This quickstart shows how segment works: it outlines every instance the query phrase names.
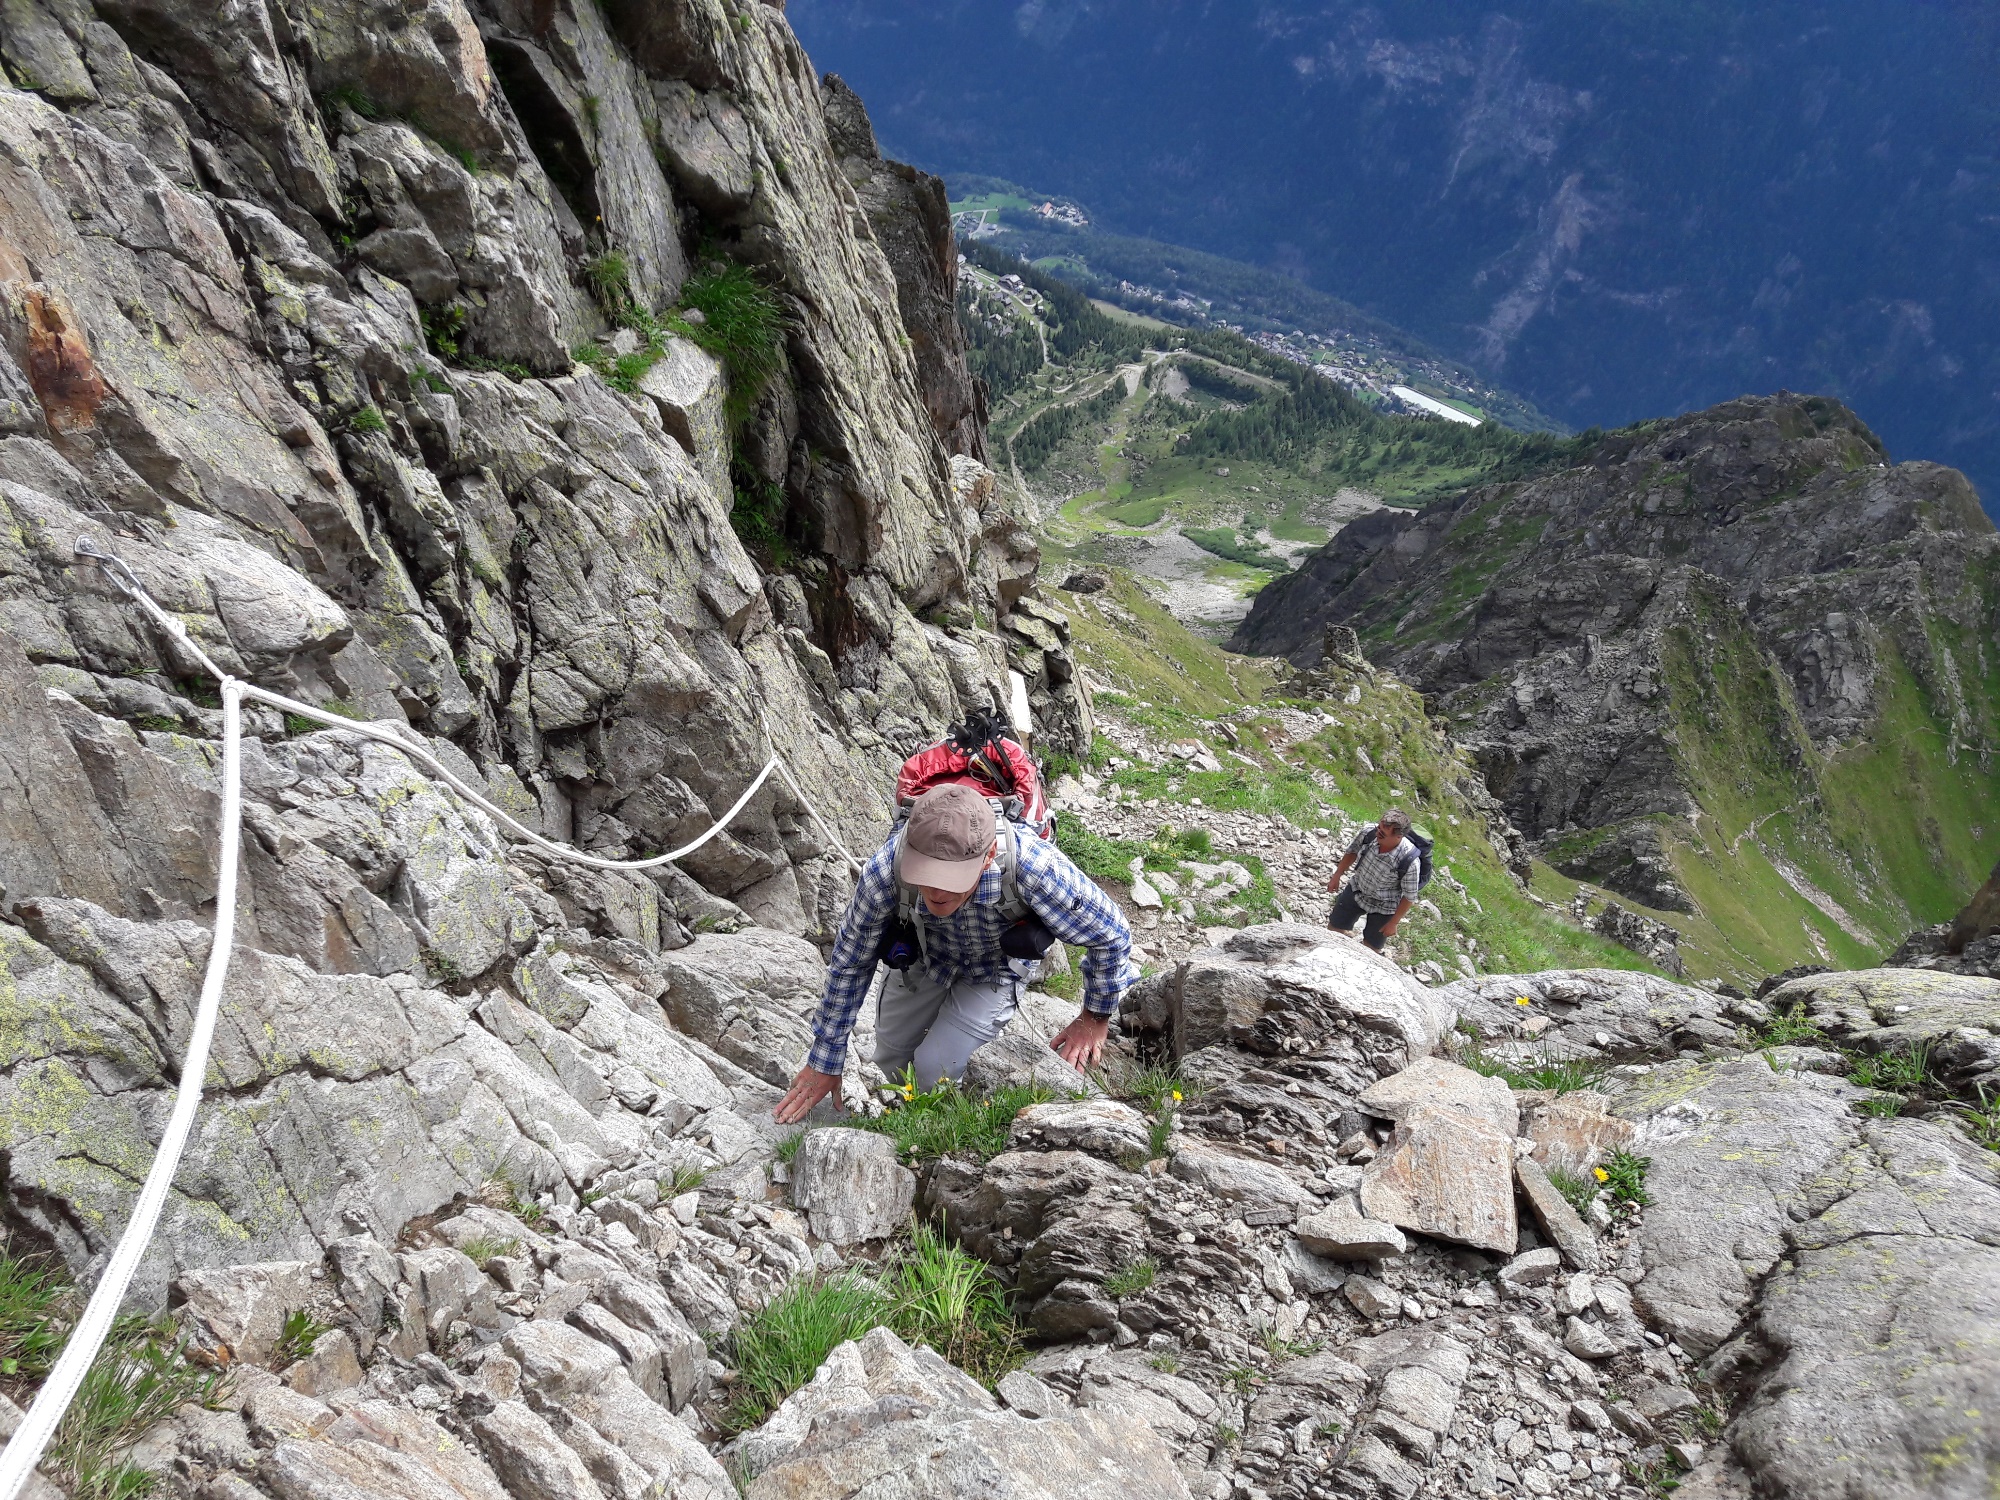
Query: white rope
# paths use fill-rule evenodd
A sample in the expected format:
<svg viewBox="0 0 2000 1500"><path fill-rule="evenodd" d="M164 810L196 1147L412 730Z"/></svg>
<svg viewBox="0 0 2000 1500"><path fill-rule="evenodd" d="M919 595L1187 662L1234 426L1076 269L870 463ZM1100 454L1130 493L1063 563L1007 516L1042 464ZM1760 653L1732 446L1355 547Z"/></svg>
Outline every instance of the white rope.
<svg viewBox="0 0 2000 1500"><path fill-rule="evenodd" d="M216 911L210 951L172 1113L128 1223L62 1353L0 1458L0 1500L18 1500L108 1335L158 1222L201 1101L203 1080L231 955L236 909L241 818L241 707L248 698L364 739L384 744L413 760L520 839L559 858L603 871L642 871L672 863L697 850L724 831L775 771L857 875L861 869L775 750L751 784L709 830L681 848L643 860L619 861L588 855L529 830L446 767L427 750L381 724L357 722L246 683L223 671L194 641L183 623L160 608L123 562L80 539L77 554L98 563L110 580L188 651L221 686L223 721L221 841Z"/></svg>
<svg viewBox="0 0 2000 1500"><path fill-rule="evenodd" d="M64 1350L0 1459L0 1500L14 1500L35 1468L109 1332L131 1280L149 1244L200 1103L207 1060L229 962L235 920L241 811L240 786L241 683L223 678L224 758L220 864L216 913L210 950L173 1111L127 1227Z"/></svg>

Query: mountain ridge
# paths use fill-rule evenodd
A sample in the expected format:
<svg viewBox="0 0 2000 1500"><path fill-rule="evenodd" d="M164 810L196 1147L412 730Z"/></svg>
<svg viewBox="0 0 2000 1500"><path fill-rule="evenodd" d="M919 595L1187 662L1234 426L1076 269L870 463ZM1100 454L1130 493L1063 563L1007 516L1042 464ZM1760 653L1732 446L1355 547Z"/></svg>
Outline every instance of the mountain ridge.
<svg viewBox="0 0 2000 1500"><path fill-rule="evenodd" d="M1780 929L1797 921L1825 956L1864 962L1914 926L1948 916L1985 867L1984 839L2000 822L1989 771L2000 742L2000 539L1963 475L1928 463L1889 465L1874 434L1838 402L1781 394L1607 435L1581 465L1513 484L1480 487L1416 513L1379 512L1352 523L1315 555L1259 592L1231 646L1312 662L1327 624L1353 625L1371 655L1418 685L1476 756L1502 806L1559 871L1599 882L1660 911L1735 910L1770 904L1745 924L1741 961L1769 963ZM1886 803L1880 793L1901 775L1906 793Z"/></svg>

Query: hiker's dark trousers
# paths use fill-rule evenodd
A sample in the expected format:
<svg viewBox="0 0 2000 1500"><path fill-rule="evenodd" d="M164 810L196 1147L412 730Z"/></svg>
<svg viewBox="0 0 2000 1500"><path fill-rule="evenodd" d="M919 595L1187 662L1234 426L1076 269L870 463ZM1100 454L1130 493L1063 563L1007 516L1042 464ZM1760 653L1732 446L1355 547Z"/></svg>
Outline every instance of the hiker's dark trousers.
<svg viewBox="0 0 2000 1500"><path fill-rule="evenodd" d="M1329 917L1329 926L1335 930L1351 933L1356 922L1366 918L1362 941L1373 950L1381 953L1385 945L1383 930L1393 914L1364 911L1350 888L1344 886L1337 895Z"/></svg>

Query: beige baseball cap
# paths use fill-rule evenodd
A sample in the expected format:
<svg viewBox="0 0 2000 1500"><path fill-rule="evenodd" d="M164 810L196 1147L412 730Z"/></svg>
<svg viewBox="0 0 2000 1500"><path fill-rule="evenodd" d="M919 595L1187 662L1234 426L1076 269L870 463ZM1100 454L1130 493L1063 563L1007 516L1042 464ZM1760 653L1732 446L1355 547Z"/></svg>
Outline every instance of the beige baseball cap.
<svg viewBox="0 0 2000 1500"><path fill-rule="evenodd" d="M910 885L960 893L974 888L996 841L997 827L994 812L984 796L968 785L950 784L927 791L913 803L906 825L900 858L901 878Z"/></svg>

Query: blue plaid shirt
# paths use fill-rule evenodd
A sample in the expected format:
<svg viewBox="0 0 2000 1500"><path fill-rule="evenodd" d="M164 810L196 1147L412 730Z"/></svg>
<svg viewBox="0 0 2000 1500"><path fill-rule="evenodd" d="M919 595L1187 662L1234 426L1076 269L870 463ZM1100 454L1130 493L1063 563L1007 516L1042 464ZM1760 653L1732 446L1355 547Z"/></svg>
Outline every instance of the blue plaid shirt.
<svg viewBox="0 0 2000 1500"><path fill-rule="evenodd" d="M1081 962L1084 1008L1097 1016L1111 1016L1133 980L1130 929L1119 907L1052 843L1025 828L1014 830L1018 858L1015 882L1020 896L1062 942L1088 950ZM816 1015L807 1065L824 1074L843 1072L849 1037L875 976L879 943L899 904L894 862L898 838L894 835L864 866L831 954L826 988ZM1002 880L997 863L982 874L970 900L949 918L932 918L918 896L919 921L923 924L923 966L940 984L962 979L992 980L1014 972L999 943L1010 922L1001 912Z"/></svg>

